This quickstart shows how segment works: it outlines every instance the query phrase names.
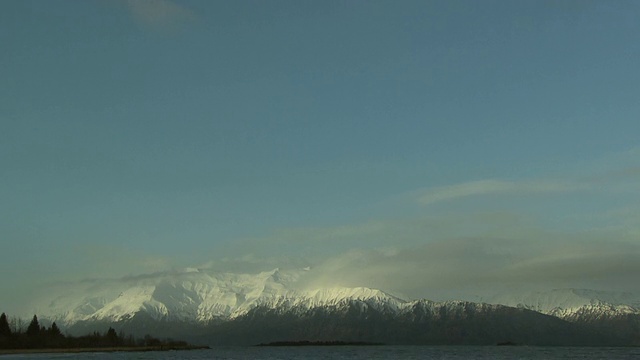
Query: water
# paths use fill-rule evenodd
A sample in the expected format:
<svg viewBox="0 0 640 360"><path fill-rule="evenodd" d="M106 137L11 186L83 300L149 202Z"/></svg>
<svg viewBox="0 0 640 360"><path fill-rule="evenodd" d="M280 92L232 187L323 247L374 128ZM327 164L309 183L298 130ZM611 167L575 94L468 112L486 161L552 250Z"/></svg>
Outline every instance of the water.
<svg viewBox="0 0 640 360"><path fill-rule="evenodd" d="M202 360L206 359L217 360L287 360L304 359L317 360L326 359L349 360L356 360L421 359L521 359L525 360L546 359L600 359L621 360L640 359L640 347L630 348L526 347L466 346L341 346L337 347L216 347L209 350L154 352L138 352L59 354L36 354L8 355L0 356L0 360L17 359L62 359L66 360L87 359L104 359L108 360L125 359L137 359L144 360L149 359L170 360L185 359Z"/></svg>

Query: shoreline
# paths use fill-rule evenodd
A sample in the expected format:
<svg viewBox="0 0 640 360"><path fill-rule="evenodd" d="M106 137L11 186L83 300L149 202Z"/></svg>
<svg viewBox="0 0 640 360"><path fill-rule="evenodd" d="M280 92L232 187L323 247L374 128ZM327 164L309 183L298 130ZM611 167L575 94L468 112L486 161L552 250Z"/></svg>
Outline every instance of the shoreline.
<svg viewBox="0 0 640 360"><path fill-rule="evenodd" d="M0 356L18 354L35 354L58 353L96 353L119 352L139 352L183 350L197 350L210 349L210 346L198 346L194 345L182 346L162 346L157 346L125 347L110 347L88 348L45 348L23 349L0 349Z"/></svg>
<svg viewBox="0 0 640 360"><path fill-rule="evenodd" d="M265 343L261 343L253 346L262 347L287 347L310 346L376 346L385 345L382 343L371 342L357 341L310 341L305 340L301 341L280 341Z"/></svg>

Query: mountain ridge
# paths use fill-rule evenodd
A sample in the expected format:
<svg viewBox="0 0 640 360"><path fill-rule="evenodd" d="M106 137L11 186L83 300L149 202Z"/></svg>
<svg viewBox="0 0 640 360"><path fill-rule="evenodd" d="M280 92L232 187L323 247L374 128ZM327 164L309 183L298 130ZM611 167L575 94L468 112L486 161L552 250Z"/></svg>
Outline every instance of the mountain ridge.
<svg viewBox="0 0 640 360"><path fill-rule="evenodd" d="M39 303L36 312L70 330L85 331L100 324L124 328L129 332L139 333L152 330L160 335L175 336L185 332L195 337L223 339L229 343L242 343L250 339L258 339L262 342L286 340L334 340L423 343L486 343L490 341L513 341L510 335L520 342L554 344L585 344L599 342L616 345L634 343L640 339L640 314L635 295L572 289L558 289L544 292L499 296L482 303L461 300L433 301L425 299L405 300L380 290L364 287L334 287L304 288L306 270L274 270L251 274L219 273L198 269L188 269L184 271L121 280L94 281L65 288ZM343 339L327 338L328 334L342 334ZM614 338L605 331L613 326L616 330ZM304 333L310 338L292 339ZM527 331L535 333L533 338Z"/></svg>

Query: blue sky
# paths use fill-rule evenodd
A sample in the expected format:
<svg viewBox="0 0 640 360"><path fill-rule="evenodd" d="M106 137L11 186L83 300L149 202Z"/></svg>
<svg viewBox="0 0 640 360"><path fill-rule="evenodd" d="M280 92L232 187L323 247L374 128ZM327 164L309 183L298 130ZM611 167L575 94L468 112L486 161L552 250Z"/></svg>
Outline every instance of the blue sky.
<svg viewBox="0 0 640 360"><path fill-rule="evenodd" d="M43 283L94 277L116 277L195 265L249 271L255 268L314 265L321 279L356 273L348 282L380 287L398 284L397 277L416 284L390 289L417 297L475 292L468 285L503 283L510 264L537 264L510 282L548 286L637 287L638 266L621 267L620 255L640 261L640 130L639 3L634 1L180 1L176 0L50 1L7 0L0 3L0 233L2 245L0 286L17 290L0 294L0 302L14 305ZM420 260L400 267L419 251L438 255L443 264L433 269ZM562 283L543 282L566 270L583 263ZM411 275L427 273L448 282L415 282ZM511 255L496 262L495 249L505 249ZM612 253L608 259L590 258L604 249ZM484 276L472 281L459 269ZM362 274L345 264L359 264ZM527 273L545 274L530 280Z"/></svg>

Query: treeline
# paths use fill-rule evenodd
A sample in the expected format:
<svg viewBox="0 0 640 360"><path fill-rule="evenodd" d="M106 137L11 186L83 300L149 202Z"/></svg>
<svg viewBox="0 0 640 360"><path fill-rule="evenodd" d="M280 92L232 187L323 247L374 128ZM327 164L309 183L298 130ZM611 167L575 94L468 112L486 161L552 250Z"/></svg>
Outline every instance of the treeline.
<svg viewBox="0 0 640 360"><path fill-rule="evenodd" d="M49 327L41 326L36 315L35 315L24 332L22 328L22 322L18 320L11 321L13 326L10 326L9 321L5 313L0 314L0 349L17 349L92 348L131 347L188 347L187 343L182 341L162 340L147 335L143 338L137 339L130 335L126 336L123 332L117 333L111 326L105 333L95 332L87 335L76 337L62 334L55 321Z"/></svg>

